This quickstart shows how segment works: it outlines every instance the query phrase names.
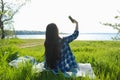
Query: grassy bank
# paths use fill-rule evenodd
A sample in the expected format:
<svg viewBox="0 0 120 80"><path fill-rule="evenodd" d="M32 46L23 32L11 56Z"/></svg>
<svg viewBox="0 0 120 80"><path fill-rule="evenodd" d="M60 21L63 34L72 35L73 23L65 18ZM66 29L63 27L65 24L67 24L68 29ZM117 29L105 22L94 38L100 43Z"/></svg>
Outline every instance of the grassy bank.
<svg viewBox="0 0 120 80"><path fill-rule="evenodd" d="M28 55L33 57L39 62L45 61L44 60L43 54L44 56L44 48L43 43L44 45L44 40L26 40L12 39L10 40L0 40L0 80L90 80L87 78L65 78L62 74L58 75L55 75L51 72L43 71L45 72L39 73L33 73L31 69L31 65L29 64L26 66L23 65L22 67L18 68L17 69L9 66L8 63L9 62L14 59L20 56ZM96 76L96 80L119 80L120 78L120 41L75 41L70 44L70 45L74 54L76 58L76 61L82 63L91 63L93 69ZM27 45L31 46L31 43L36 43L40 45L38 45L30 47L27 47L21 48L21 46Z"/></svg>

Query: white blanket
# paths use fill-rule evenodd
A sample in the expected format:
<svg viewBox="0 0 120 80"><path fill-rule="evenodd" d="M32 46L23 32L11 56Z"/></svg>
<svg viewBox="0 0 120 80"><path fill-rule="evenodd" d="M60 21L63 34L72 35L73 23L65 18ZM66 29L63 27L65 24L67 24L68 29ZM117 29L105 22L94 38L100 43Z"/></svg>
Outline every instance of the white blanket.
<svg viewBox="0 0 120 80"><path fill-rule="evenodd" d="M90 63L78 63L79 68L74 69L69 72L64 73L65 77L71 77L69 76L80 77L84 77L88 76L90 78L95 78L95 75L93 71ZM26 64L26 62L29 62L33 64L33 68L32 66L34 72L36 73L41 72L47 69L44 68L44 62L38 63L37 63L33 57L29 56L22 56L24 57L20 57L10 62L9 65L17 68L20 67L18 65L19 63L23 63Z"/></svg>
<svg viewBox="0 0 120 80"><path fill-rule="evenodd" d="M71 77L69 76L80 77L84 77L88 76L90 78L94 79L95 77L95 75L93 71L90 63L78 63L79 69L76 69L72 70L69 72L64 73L65 77ZM39 63L35 65L33 65L33 70L36 72L41 72L45 70L44 66L44 62L40 63Z"/></svg>

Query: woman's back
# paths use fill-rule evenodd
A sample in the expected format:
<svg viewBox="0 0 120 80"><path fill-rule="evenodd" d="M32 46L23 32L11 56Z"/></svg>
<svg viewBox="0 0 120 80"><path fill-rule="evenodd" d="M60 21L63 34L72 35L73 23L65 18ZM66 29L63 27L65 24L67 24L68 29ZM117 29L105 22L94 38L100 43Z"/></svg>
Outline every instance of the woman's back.
<svg viewBox="0 0 120 80"><path fill-rule="evenodd" d="M56 25L56 24L53 23L48 25L46 29L46 37L44 45L45 47L45 67L50 69L57 70L55 71L61 70L63 72L69 71L71 68L75 68L77 65L75 59L75 57L74 57L70 48L69 43L75 39L76 39L79 33L78 28L78 24L76 20L72 19L72 22L75 23L76 23L76 25L75 30L73 34L67 37L63 37L65 38L61 39L58 34L58 29Z"/></svg>

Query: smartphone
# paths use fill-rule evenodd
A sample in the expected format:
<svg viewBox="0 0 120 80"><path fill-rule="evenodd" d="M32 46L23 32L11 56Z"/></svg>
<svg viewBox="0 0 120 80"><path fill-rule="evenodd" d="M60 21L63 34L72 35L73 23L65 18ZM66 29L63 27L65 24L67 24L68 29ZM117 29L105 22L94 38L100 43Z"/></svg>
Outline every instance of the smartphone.
<svg viewBox="0 0 120 80"><path fill-rule="evenodd" d="M74 22L74 21L72 17L70 15L69 18L70 19L73 24Z"/></svg>

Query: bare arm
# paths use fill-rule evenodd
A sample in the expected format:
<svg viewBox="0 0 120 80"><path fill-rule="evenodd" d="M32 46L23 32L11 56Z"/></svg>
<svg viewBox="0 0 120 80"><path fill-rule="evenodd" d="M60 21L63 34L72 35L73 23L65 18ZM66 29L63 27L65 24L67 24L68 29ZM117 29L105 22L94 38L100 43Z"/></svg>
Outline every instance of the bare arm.
<svg viewBox="0 0 120 80"><path fill-rule="evenodd" d="M69 15L69 19L73 22L71 23L75 23L76 25L75 30L79 31L77 30L79 29L78 26L78 22L70 16Z"/></svg>
<svg viewBox="0 0 120 80"><path fill-rule="evenodd" d="M79 30L78 26L78 22L76 20L75 23L76 25L75 30L79 31L77 30Z"/></svg>

